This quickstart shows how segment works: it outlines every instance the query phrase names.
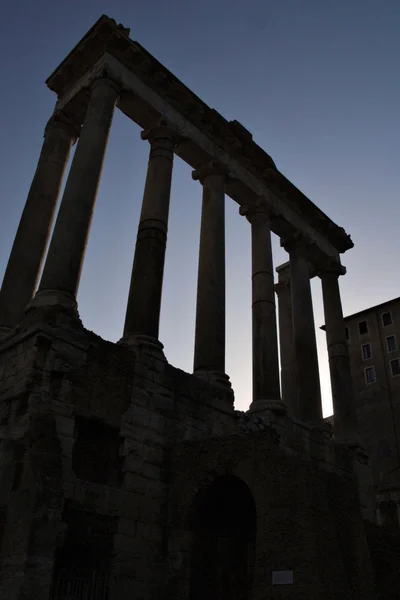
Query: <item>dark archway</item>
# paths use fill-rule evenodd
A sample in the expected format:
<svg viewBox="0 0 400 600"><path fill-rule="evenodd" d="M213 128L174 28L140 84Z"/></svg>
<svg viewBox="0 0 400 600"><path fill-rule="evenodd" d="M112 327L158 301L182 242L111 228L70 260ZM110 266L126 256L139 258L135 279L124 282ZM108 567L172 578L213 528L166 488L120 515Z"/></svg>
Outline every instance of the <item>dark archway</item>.
<svg viewBox="0 0 400 600"><path fill-rule="evenodd" d="M231 475L217 477L210 485L201 489L196 496L190 513L187 520L187 527L194 532L191 553L190 600L247 600L251 598L252 579L256 533L256 509L252 495L247 485L240 479Z"/></svg>

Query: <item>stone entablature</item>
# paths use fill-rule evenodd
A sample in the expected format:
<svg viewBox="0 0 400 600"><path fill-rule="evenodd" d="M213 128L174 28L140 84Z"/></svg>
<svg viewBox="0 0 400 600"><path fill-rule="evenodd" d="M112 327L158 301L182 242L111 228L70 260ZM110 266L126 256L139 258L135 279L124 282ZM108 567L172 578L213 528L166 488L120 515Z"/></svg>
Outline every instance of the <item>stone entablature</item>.
<svg viewBox="0 0 400 600"><path fill-rule="evenodd" d="M122 91L118 106L129 117L145 129L152 126L159 117L167 117L171 124L178 128L185 139L176 150L176 154L196 169L213 159L221 162L233 176L227 187L227 193L242 206L251 203L254 196L263 195L268 198L268 204L274 206L277 215L272 228L277 235L286 236L299 228L310 234L323 254L334 256L353 247L352 241L342 228L337 226L312 202L277 170L272 158L254 142L250 133L237 121L229 122L203 102L139 44L129 39L127 31L110 18L102 16L99 20L48 79L47 84L52 91L56 92L59 99L57 106L81 121L87 101L87 88L92 78L97 76L105 70L121 84Z"/></svg>

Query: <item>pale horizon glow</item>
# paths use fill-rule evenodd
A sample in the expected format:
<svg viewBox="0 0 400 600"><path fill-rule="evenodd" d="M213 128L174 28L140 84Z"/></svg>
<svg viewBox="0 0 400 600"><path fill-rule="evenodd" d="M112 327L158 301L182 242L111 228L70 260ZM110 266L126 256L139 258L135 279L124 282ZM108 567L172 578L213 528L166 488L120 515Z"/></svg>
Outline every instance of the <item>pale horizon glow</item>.
<svg viewBox="0 0 400 600"><path fill-rule="evenodd" d="M130 34L206 103L229 120L236 119L253 134L255 141L273 158L279 170L351 236L356 246L341 257L348 273L340 281L345 316L400 295L397 271L400 242L398 231L399 211L397 176L399 157L398 133L400 96L398 72L400 4L394 0L302 1L289 0L209 1L194 4L183 0L136 2L106 0L57 3L46 0L30 3L16 1L3 8L0 41L3 59L0 69L4 93L0 97L1 146L0 209L0 280L3 274L42 145L43 129L54 108L56 98L43 83L103 12L132 30ZM78 296L80 314L85 326L104 338L116 342L122 334L135 241L150 146L140 139L140 128L116 110ZM190 167L177 158L174 166L160 333L170 363L188 372L192 370L201 202L201 184L192 180ZM236 409L245 410L251 402L251 303L250 224L238 214L238 205L227 197L226 206L227 336L226 370L236 393ZM320 280L312 279L312 287L324 413L332 413L325 335L319 328L324 322ZM274 268L289 259L273 234Z"/></svg>

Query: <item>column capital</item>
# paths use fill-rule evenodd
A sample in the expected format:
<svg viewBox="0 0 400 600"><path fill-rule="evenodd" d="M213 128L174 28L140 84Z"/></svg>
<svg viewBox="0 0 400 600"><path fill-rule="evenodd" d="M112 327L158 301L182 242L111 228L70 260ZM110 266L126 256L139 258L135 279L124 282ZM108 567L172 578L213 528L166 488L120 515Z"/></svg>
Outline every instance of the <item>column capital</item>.
<svg viewBox="0 0 400 600"><path fill-rule="evenodd" d="M91 80L89 86L92 88L99 83L107 84L113 86L117 92L120 92L123 85L122 80L119 76L115 74L109 64L103 62L103 63L95 67L92 71L91 76Z"/></svg>
<svg viewBox="0 0 400 600"><path fill-rule="evenodd" d="M290 280L288 277L287 279L281 280L280 280L274 284L274 291L279 295L280 292L284 290L289 290L290 288Z"/></svg>
<svg viewBox="0 0 400 600"><path fill-rule="evenodd" d="M92 88L98 85L107 85L114 88L118 93L121 88L121 83L119 82L112 76L107 68L103 68L98 74L96 74L92 80L91 85Z"/></svg>
<svg viewBox="0 0 400 600"><path fill-rule="evenodd" d="M307 254L315 243L308 235L298 231L297 231L292 234L280 240L280 244L289 254L296 250L305 257L307 257Z"/></svg>
<svg viewBox="0 0 400 600"><path fill-rule="evenodd" d="M325 277L330 276L337 278L342 275L345 275L347 271L345 267L340 263L340 260L336 260L335 258L331 257L328 258L320 264L319 264L317 269L317 274L321 279Z"/></svg>
<svg viewBox="0 0 400 600"><path fill-rule="evenodd" d="M67 132L67 133L73 141L74 144L80 135L81 125L79 124L61 110L55 108L55 110L45 126L44 137L52 129L59 128Z"/></svg>
<svg viewBox="0 0 400 600"><path fill-rule="evenodd" d="M239 207L239 214L246 217L251 224L254 217L262 217L269 220L276 216L276 212L268 203L267 196L257 196L256 201L248 205L243 205Z"/></svg>
<svg viewBox="0 0 400 600"><path fill-rule="evenodd" d="M200 181L202 184L206 178L213 175L218 175L223 176L225 180L228 178L228 173L226 169L216 161L211 161L205 164L199 168L192 171L192 179L196 181Z"/></svg>
<svg viewBox="0 0 400 600"><path fill-rule="evenodd" d="M278 281L284 283L289 283L290 285L290 261L286 261L288 262L283 263L277 267L276 268L275 270L278 275Z"/></svg>
<svg viewBox="0 0 400 600"><path fill-rule="evenodd" d="M167 120L161 119L159 122L141 132L141 140L147 140L151 144L157 140L163 139L167 140L172 143L173 148L177 147L181 137L178 131L172 127L168 124Z"/></svg>

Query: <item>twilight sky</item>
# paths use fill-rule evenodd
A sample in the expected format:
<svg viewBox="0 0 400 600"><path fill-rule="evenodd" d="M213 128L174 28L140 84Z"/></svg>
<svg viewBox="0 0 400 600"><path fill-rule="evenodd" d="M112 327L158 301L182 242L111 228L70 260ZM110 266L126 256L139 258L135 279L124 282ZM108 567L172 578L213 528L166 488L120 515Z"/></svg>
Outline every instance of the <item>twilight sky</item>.
<svg viewBox="0 0 400 600"><path fill-rule="evenodd" d="M131 29L131 35L200 97L229 120L236 119L253 133L254 140L272 156L279 170L351 235L356 247L341 257L349 272L340 280L345 315L400 295L397 260L400 254L398 173L399 169L400 45L400 4L399 0L204 0L197 2L190 0L70 0L66 2L50 0L15 0L2 8L0 27L1 82L0 109L0 280L3 274L40 151L44 127L54 108L55 96L43 82L103 12ZM140 128L116 110L78 297L81 316L85 326L110 341L121 338L149 148L148 143L140 140ZM192 368L201 195L201 186L192 180L190 167L176 158L173 179L160 334L169 362L189 372ZM237 409L246 409L251 401L251 319L250 224L238 214L238 206L227 197L227 371L235 388ZM319 353L324 414L331 414L330 387L324 335L318 328L324 321L320 280L313 280L312 284ZM275 267L288 259L273 235Z"/></svg>

